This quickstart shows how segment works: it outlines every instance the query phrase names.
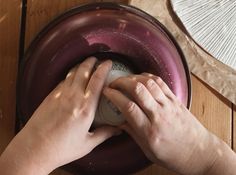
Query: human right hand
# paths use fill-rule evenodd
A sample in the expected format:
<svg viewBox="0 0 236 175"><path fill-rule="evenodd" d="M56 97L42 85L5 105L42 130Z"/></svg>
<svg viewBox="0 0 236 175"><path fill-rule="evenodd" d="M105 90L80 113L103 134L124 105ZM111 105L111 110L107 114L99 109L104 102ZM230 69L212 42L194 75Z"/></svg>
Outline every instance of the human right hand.
<svg viewBox="0 0 236 175"><path fill-rule="evenodd" d="M170 169L182 174L203 174L209 172L222 152L227 146L219 139L208 131L189 111L177 98L163 81L162 79L151 74L145 73L141 75L135 75L120 78L111 83L104 91L105 96L116 105L126 118L127 122L119 127L121 128L131 135L141 148L149 159L156 163L160 163Z"/></svg>

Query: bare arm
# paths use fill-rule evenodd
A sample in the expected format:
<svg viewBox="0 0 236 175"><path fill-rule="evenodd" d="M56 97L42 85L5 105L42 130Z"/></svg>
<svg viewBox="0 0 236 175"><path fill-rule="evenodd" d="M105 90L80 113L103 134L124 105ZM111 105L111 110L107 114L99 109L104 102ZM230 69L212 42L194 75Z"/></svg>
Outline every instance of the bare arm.
<svg viewBox="0 0 236 175"><path fill-rule="evenodd" d="M143 74L119 79L114 81L103 93L125 114L127 123L119 127L131 135L140 146L149 159L179 173L189 175L234 175L236 171L236 155L224 142L211 133L205 128L199 122L178 100L161 79L152 75ZM69 73L66 80L49 95L37 110L22 131L16 136L3 153L0 158L0 173L6 175L44 175L49 173L54 169L60 166L82 157L88 153L95 147L102 142L113 135L119 133L118 129L107 126L96 130L92 132L88 132L92 122L101 90L110 67L110 63L104 63L92 76L91 71L95 61L96 60L90 59L85 62L85 64L92 77L81 76L81 67L75 69ZM132 100L125 96L122 92L132 97ZM76 81L80 80L79 85Z"/></svg>
<svg viewBox="0 0 236 175"><path fill-rule="evenodd" d="M214 163L213 163L211 168L208 170L206 174L209 175L236 175L236 155L235 153L227 144L222 141L220 141L220 143L215 145L214 148L216 156Z"/></svg>
<svg viewBox="0 0 236 175"><path fill-rule="evenodd" d="M167 86L160 78L153 75L144 73L144 74L120 78L111 83L109 87L105 89L104 94L119 108L126 118L127 122L120 127L132 136L139 145L149 159L179 173L186 175L202 175L206 174L213 175L236 175L236 169L235 162L236 157L234 152L222 141L206 129L186 108L176 97ZM123 94L129 94L127 96Z"/></svg>
<svg viewBox="0 0 236 175"><path fill-rule="evenodd" d="M97 129L91 132L89 130L93 121L98 101L108 73L111 67L111 61L107 61L101 64L94 73L92 72L96 61L96 58L89 58L78 66L69 72L65 80L52 92L49 95L35 112L27 124L12 141L0 157L0 175L44 175L48 174L53 170L58 167L80 158L86 155L98 145L121 130L110 126L105 126Z"/></svg>

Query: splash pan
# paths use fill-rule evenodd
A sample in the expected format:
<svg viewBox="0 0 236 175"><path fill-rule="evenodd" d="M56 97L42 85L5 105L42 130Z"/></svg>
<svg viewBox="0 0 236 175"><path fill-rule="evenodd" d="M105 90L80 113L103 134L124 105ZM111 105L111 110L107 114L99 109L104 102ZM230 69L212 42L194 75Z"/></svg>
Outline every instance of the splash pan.
<svg viewBox="0 0 236 175"><path fill-rule="evenodd" d="M96 55L100 58L109 58L118 59L131 65L136 71L136 73L149 72L160 76L168 85L180 100L188 107L191 99L190 80L190 75L183 55L181 51L171 35L158 21L139 9L129 6L110 3L96 3L82 6L72 9L54 20L41 31L34 40L26 53L20 69L20 73L18 83L18 97L17 101L18 115L21 123L25 124L35 110L43 100L58 83L65 78L66 73L75 65L82 61L89 56ZM134 141L126 133L120 136L112 138L100 145L89 154L83 158L66 165L64 168L73 173L91 174L129 174L144 168L151 164Z"/></svg>

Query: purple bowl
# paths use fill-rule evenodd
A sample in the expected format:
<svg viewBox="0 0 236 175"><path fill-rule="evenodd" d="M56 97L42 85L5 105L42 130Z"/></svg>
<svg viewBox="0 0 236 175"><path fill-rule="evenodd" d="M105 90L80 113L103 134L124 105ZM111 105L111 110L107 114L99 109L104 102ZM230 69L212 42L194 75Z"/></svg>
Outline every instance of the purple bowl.
<svg viewBox="0 0 236 175"><path fill-rule="evenodd" d="M117 59L132 66L136 73L149 72L158 75L164 80L179 99L189 108L191 97L191 87L190 74L184 57L178 45L168 31L155 19L139 9L130 6L111 3L97 3L82 6L72 9L55 19L42 30L33 41L26 53L21 65L20 70L17 93L18 97L17 102L18 114L20 122L25 124L30 117L43 100L58 83L65 78L66 73L74 66L82 61L89 56L94 55L100 59L107 58ZM121 136L113 137L93 150L90 154L63 167L72 173L95 174L129 174L144 168L151 164L134 141L127 134L122 134Z"/></svg>

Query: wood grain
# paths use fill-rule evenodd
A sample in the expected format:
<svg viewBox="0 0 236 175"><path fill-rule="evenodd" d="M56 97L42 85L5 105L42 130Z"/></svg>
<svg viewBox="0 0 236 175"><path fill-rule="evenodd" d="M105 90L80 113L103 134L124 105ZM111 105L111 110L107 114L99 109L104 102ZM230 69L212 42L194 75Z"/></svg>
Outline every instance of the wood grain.
<svg viewBox="0 0 236 175"><path fill-rule="evenodd" d="M0 0L0 79L0 154L14 135L15 113L15 92L17 68L19 30L21 10L21 0L9 1ZM193 101L191 110L197 117L207 128L229 144L231 143L231 121L231 112L230 103L216 93L210 88L197 79L196 77L192 76L193 86ZM54 0L50 1L44 0L28 0L27 18L26 25L26 48L37 33L53 18L64 11L70 8L85 2L85 0L70 0L66 1L60 0ZM175 174L156 165L154 165L135 175L152 175L157 174L168 175ZM234 107L234 148L236 151L236 107ZM68 173L59 169L51 173L54 175L71 175ZM97 0L91 0L88 2L94 2ZM122 0L119 2L128 2Z"/></svg>
<svg viewBox="0 0 236 175"><path fill-rule="evenodd" d="M18 62L18 50L20 27L21 5L21 0L10 1L0 0L0 60L0 155L6 146L14 136L15 120L15 115L16 107L15 109L16 101L15 103L16 95L16 81Z"/></svg>
<svg viewBox="0 0 236 175"><path fill-rule="evenodd" d="M29 45L32 40L39 31L50 21L67 10L73 7L79 6L79 5L88 3L97 2L113 2L128 3L128 0L65 0L49 0L51 1L45 0L28 0L27 7L27 18L26 25L25 46L25 50Z"/></svg>
<svg viewBox="0 0 236 175"><path fill-rule="evenodd" d="M66 0L68 1L62 0L49 0L51 1L45 0L28 0L27 5L26 27L25 40L25 48L27 48L32 40L41 29L53 19L67 10L73 7L83 4L91 2L96 2L96 0Z"/></svg>
<svg viewBox="0 0 236 175"><path fill-rule="evenodd" d="M231 139L231 112L230 103L224 100L221 96L216 94L212 89L204 85L203 83L193 76L193 97L192 106L191 110L203 124L205 126L211 131L224 140L229 144ZM61 0L54 0L50 1L46 0L28 0L27 8L26 34L26 43L25 48L27 48L32 40L39 31L51 20L66 10L70 8L81 4L87 2L98 2L98 0L69 0L65 1ZM137 175L152 175L157 174L168 175L172 175L176 174L167 170L156 165L154 165L136 174ZM68 175L70 174L58 169L51 174L56 175ZM128 2L126 1L120 1L123 2ZM103 0L108 1L110 0Z"/></svg>
<svg viewBox="0 0 236 175"><path fill-rule="evenodd" d="M217 136L223 140L230 146L231 146L231 130L232 114L231 103L207 85L194 76L192 76L193 95L191 111L206 128L212 132Z"/></svg>
<svg viewBox="0 0 236 175"><path fill-rule="evenodd" d="M234 105L233 108L233 134L232 132L233 138L232 137L233 140L233 148L236 153L236 105Z"/></svg>

